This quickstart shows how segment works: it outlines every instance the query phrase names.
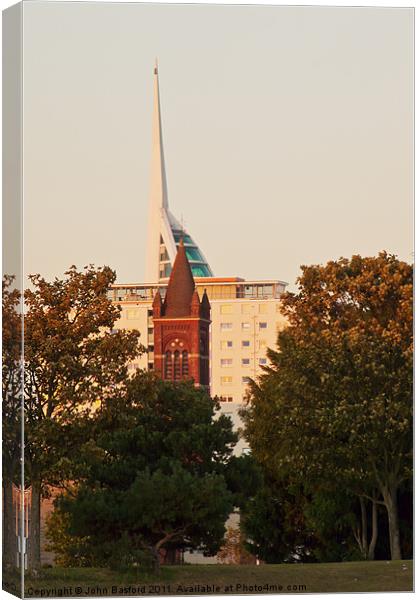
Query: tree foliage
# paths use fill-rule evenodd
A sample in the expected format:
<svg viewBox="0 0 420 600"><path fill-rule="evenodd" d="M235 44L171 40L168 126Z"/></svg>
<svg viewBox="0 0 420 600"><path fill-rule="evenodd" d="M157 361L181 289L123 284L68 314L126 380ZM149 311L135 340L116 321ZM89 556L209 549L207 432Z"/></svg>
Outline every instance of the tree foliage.
<svg viewBox="0 0 420 600"><path fill-rule="evenodd" d="M3 278L2 295L2 393L3 443L2 447L3 457L3 469L12 480L15 474L15 464L19 458L21 447L21 416L23 395L22 394L22 372L21 368L22 350L22 316L19 311L21 298L19 290L13 287L13 277L7 275Z"/></svg>
<svg viewBox="0 0 420 600"><path fill-rule="evenodd" d="M241 527L246 535L246 548L260 559L268 563L299 562L310 562L315 560L313 550L315 540L313 532L307 525L304 518L304 509L307 500L302 491L297 485L290 489L291 483L285 478L281 481L266 477L262 486L258 488L250 499L244 510L241 520Z"/></svg>
<svg viewBox="0 0 420 600"><path fill-rule="evenodd" d="M15 529L15 518L13 506L13 483L20 483L20 461L22 449L21 439L22 435L22 413L23 401L22 378L22 333L23 323L20 291L14 285L14 277L5 275L3 279L2 292L2 460L3 508L3 554L4 564L8 567L15 566L17 549Z"/></svg>
<svg viewBox="0 0 420 600"><path fill-rule="evenodd" d="M73 265L65 274L65 278L48 282L39 275L30 275L31 287L25 291L24 348L25 444L25 469L28 483L32 489L31 523L29 557L31 568L38 568L40 564L40 498L49 485L59 485L72 478L73 472L67 469L72 463L67 458L77 450L84 435L84 420L117 389L124 386L127 379L127 363L139 353L138 331L112 331L121 310L109 300L107 294L109 287L115 280L115 274L109 267L97 268L89 265L79 272Z"/></svg>
<svg viewBox="0 0 420 600"><path fill-rule="evenodd" d="M198 548L206 553L215 554L223 540L225 520L233 508L234 495L229 491L226 481L232 450L237 438L233 432L231 420L224 415L216 415L217 406L204 389L197 389L192 382L172 383L159 380L153 373L139 371L128 385L127 393L117 395L103 406L92 422L91 440L80 451L79 458L85 469L76 495L63 496L58 507L69 515L69 531L72 536L89 536L89 550L98 564L115 565L115 543L127 549L119 552L119 559L125 564L145 561L145 551L157 570L161 551L173 548ZM140 554L132 555L135 548Z"/></svg>
<svg viewBox="0 0 420 600"><path fill-rule="evenodd" d="M332 490L339 484L361 498L385 505L388 514L391 557L400 558L397 499L399 487L411 477L412 418L412 267L383 251L378 257L342 259L319 266L303 267L297 294L287 293L281 303L291 325L278 336L278 351L269 351L271 366L252 387L250 403L244 414L247 436L256 457L274 477L293 472L301 481Z"/></svg>

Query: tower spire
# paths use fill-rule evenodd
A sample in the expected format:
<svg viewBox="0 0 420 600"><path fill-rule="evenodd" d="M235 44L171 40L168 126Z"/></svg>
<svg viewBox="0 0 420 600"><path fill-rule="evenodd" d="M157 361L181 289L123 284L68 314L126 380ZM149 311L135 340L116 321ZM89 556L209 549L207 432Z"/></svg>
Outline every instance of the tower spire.
<svg viewBox="0 0 420 600"><path fill-rule="evenodd" d="M152 143L152 187L151 192L152 198L156 203L160 207L168 208L166 175L164 155L163 142L159 83L158 60L156 57L154 71L154 93Z"/></svg>
<svg viewBox="0 0 420 600"><path fill-rule="evenodd" d="M151 180L149 206L149 216L147 234L146 265L146 281L152 283L168 279L177 254L177 245L181 237L188 239L189 252L195 255L192 267L196 276L211 277L212 272L202 253L191 237L185 230L185 223L180 224L169 209L164 153L160 98L158 62L156 58L154 66L154 91L153 106L152 139Z"/></svg>
<svg viewBox="0 0 420 600"><path fill-rule="evenodd" d="M165 298L165 316L169 317L186 317L190 315L191 302L195 288L195 284L186 253L183 240L181 239L179 244L177 253L169 280Z"/></svg>
<svg viewBox="0 0 420 600"><path fill-rule="evenodd" d="M153 106L152 139L151 180L149 211L148 236L146 264L146 278L150 281L154 281L158 279L159 275L159 258L160 236L162 213L168 209L168 200L166 174L163 143L158 66L158 61L156 57L154 69L154 91Z"/></svg>

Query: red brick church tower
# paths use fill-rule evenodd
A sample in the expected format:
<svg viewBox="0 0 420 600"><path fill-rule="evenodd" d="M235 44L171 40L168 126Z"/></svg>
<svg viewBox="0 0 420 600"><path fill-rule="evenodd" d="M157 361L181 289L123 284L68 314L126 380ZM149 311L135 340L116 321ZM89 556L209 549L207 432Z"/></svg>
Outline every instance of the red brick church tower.
<svg viewBox="0 0 420 600"><path fill-rule="evenodd" d="M193 379L196 386L209 386L209 342L210 304L205 291L201 301L197 292L183 242L181 239L170 277L165 298L163 303L159 291L155 296L153 304L154 338L154 369L164 380L177 381L184 379Z"/></svg>

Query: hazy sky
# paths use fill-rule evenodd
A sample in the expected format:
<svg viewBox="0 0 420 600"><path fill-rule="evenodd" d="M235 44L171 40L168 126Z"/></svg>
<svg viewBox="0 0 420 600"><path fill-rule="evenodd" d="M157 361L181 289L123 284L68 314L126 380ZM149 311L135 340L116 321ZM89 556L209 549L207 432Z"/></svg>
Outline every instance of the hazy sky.
<svg viewBox="0 0 420 600"><path fill-rule="evenodd" d="M258 279L275 278L294 283L301 264L317 263L353 254L372 255L384 249L412 261L413 10L409 9L373 8L121 4L38 2L24 3L24 90L25 256L27 272L40 272L48 278L61 274L71 264L108 264L117 270L119 283L143 281L149 185L154 58L159 58L163 129L170 207L201 247L216 275Z"/></svg>

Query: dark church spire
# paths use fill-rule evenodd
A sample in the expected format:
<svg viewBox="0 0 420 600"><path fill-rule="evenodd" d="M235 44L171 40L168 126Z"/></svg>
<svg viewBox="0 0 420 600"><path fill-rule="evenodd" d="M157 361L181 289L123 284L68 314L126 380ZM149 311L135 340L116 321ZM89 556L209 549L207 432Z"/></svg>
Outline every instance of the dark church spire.
<svg viewBox="0 0 420 600"><path fill-rule="evenodd" d="M167 289L165 301L165 317L186 317L190 316L191 308L191 303L195 287L194 281L190 266L187 258L183 240L181 239L178 250L171 273Z"/></svg>

